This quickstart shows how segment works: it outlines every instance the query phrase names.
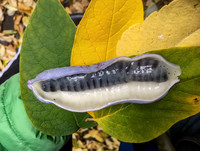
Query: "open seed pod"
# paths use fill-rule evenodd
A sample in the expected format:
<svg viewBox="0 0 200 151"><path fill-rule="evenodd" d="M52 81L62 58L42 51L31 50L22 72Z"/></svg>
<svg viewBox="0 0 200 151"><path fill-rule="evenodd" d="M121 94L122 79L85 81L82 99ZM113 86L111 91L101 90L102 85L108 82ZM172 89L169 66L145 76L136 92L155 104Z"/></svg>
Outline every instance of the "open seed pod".
<svg viewBox="0 0 200 151"><path fill-rule="evenodd" d="M77 112L85 112L98 110L112 105L124 103L150 103L160 99L160 98L164 97L172 86L179 81L178 76L182 75L180 67L167 61L159 55L153 54L145 54L132 58L124 57L120 57L93 65L89 66L75 66L59 68L47 70L41 73L34 79L27 82L28 87L32 90L35 96L41 101L47 103L52 103L66 110Z"/></svg>

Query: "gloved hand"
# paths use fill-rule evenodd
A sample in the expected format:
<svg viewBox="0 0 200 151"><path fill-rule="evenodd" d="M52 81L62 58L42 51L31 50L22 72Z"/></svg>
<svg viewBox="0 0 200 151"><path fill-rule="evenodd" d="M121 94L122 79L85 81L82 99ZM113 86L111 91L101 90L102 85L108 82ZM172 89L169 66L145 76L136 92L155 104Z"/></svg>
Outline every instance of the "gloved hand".
<svg viewBox="0 0 200 151"><path fill-rule="evenodd" d="M19 76L19 74L17 74L13 76L8 80L1 85L0 86L0 150L2 151L6 150L11 151L56 151L60 149L67 141L69 138L69 136L61 137L49 136L44 134L36 129L32 124L28 118L20 95Z"/></svg>

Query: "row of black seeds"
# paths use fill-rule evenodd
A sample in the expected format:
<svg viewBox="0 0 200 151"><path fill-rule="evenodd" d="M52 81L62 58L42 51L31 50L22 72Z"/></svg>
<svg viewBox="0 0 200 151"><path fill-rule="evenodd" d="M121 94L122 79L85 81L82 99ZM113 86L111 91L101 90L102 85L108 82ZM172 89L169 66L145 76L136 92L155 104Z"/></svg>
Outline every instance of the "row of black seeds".
<svg viewBox="0 0 200 151"><path fill-rule="evenodd" d="M163 82L169 79L168 78L168 77L166 69L162 69L162 71L159 67L159 61L151 58L146 58L134 62L126 61L121 61L117 62L106 68L97 72L93 73L86 74L84 73L64 77L54 80L53 79L41 82L42 89L47 92L54 92L59 90L64 91L84 91L84 90L100 88L125 83L132 81L148 81Z"/></svg>

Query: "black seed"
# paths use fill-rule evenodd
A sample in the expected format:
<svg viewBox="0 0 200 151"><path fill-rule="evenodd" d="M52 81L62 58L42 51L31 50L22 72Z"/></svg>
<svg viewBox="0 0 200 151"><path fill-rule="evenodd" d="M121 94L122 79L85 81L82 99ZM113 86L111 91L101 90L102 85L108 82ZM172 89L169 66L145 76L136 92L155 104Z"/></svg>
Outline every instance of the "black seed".
<svg viewBox="0 0 200 151"><path fill-rule="evenodd" d="M139 69L142 64L142 60L138 60L137 63L137 67L138 65Z"/></svg>
<svg viewBox="0 0 200 151"><path fill-rule="evenodd" d="M86 74L84 78L84 79L86 82L87 83L91 78L91 74Z"/></svg>
<svg viewBox="0 0 200 151"><path fill-rule="evenodd" d="M159 61L158 60L154 60L153 64L152 65L153 68L157 68L157 67L159 63Z"/></svg>
<svg viewBox="0 0 200 151"><path fill-rule="evenodd" d="M95 77L95 82L96 88L100 88L100 84L98 79L96 78Z"/></svg>
<svg viewBox="0 0 200 151"><path fill-rule="evenodd" d="M94 87L95 89L96 87L96 83L94 77L93 79L92 77L91 82Z"/></svg>
<svg viewBox="0 0 200 151"><path fill-rule="evenodd" d="M85 90L85 86L83 80L80 80L80 88L83 92Z"/></svg>
<svg viewBox="0 0 200 151"><path fill-rule="evenodd" d="M91 89L95 89L96 87L95 79L93 77L91 80Z"/></svg>
<svg viewBox="0 0 200 151"><path fill-rule="evenodd" d="M78 86L77 88L75 84L74 86L74 91L78 92L76 91L78 91Z"/></svg>
<svg viewBox="0 0 200 151"><path fill-rule="evenodd" d="M83 85L84 83L85 90L88 90L89 88L86 80L83 80Z"/></svg>
<svg viewBox="0 0 200 151"><path fill-rule="evenodd" d="M67 87L66 88L64 84L60 84L60 90L63 91L67 91L67 88L66 90Z"/></svg>
<svg viewBox="0 0 200 151"><path fill-rule="evenodd" d="M47 81L42 81L41 84L42 90L46 92L50 92L50 81L49 80Z"/></svg>
<svg viewBox="0 0 200 151"><path fill-rule="evenodd" d="M90 85L91 75L89 72L89 74L85 74L84 78L84 82L86 89L90 89Z"/></svg>
<svg viewBox="0 0 200 151"><path fill-rule="evenodd" d="M81 81L77 80L75 81L74 82L74 90L76 91L80 91L81 90L80 86L80 82Z"/></svg>
<svg viewBox="0 0 200 151"><path fill-rule="evenodd" d="M68 85L68 90L71 91L75 91L74 88L74 80L71 80Z"/></svg>
<svg viewBox="0 0 200 151"><path fill-rule="evenodd" d="M117 62L115 63L115 67L120 71L124 70L123 69L123 61L119 62Z"/></svg>
<svg viewBox="0 0 200 151"><path fill-rule="evenodd" d="M139 59L137 62L136 60L137 67L141 66L141 61Z"/></svg>
<svg viewBox="0 0 200 151"><path fill-rule="evenodd" d="M131 62L130 62L126 64L125 70L126 72L130 72L131 66Z"/></svg>
<svg viewBox="0 0 200 151"><path fill-rule="evenodd" d="M67 86L68 91L72 91L70 89L69 83Z"/></svg>
<svg viewBox="0 0 200 151"><path fill-rule="evenodd" d="M88 88L90 89L94 89L94 80L93 79L89 79L87 82Z"/></svg>
<svg viewBox="0 0 200 151"><path fill-rule="evenodd" d="M50 80L50 89L53 93L54 92L58 90L58 84L56 80Z"/></svg>
<svg viewBox="0 0 200 151"><path fill-rule="evenodd" d="M163 72L162 76L163 80L163 81L167 81L168 79L168 77L167 72Z"/></svg>
<svg viewBox="0 0 200 151"><path fill-rule="evenodd" d="M89 81L86 82L88 89L90 89L90 85Z"/></svg>
<svg viewBox="0 0 200 151"><path fill-rule="evenodd" d="M101 73L92 73L91 82L93 83L94 86L94 88L99 88L100 87L100 84L98 78L101 77L104 75L104 71L103 74L101 75ZM99 75L100 74L100 75Z"/></svg>
<svg viewBox="0 0 200 151"><path fill-rule="evenodd" d="M67 81L65 78L61 78L59 79L58 80L60 84L60 90L63 91L68 91L68 89L67 84L68 86Z"/></svg>
<svg viewBox="0 0 200 151"><path fill-rule="evenodd" d="M160 73L156 75L155 81L157 82L161 82L161 77Z"/></svg>
<svg viewBox="0 0 200 151"><path fill-rule="evenodd" d="M119 74L121 74L119 76L121 77L119 78L121 83L123 83L127 81L127 74L125 68L126 68L126 64L127 63L123 62L123 69L121 69Z"/></svg>

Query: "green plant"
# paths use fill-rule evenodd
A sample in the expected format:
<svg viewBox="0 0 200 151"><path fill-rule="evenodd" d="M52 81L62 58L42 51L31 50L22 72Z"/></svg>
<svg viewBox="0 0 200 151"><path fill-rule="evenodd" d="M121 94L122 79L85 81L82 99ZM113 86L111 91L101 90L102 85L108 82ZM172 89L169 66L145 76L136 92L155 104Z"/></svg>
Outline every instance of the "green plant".
<svg viewBox="0 0 200 151"><path fill-rule="evenodd" d="M90 112L96 122L109 134L123 141L130 142L144 142L155 138L165 132L175 123L183 119L198 113L200 108L200 89L199 85L200 81L200 71L196 70L200 64L200 45L199 41L200 27L200 23L198 19L200 16L200 0L176 0L168 6L164 7L160 12L151 14L143 23L143 9L141 0L92 0L90 5L83 18L76 33L76 28L69 16L57 0L39 0L25 33L22 46L20 65L20 75L21 95L28 115L34 126L46 134L59 136L71 134L81 127L87 127L94 126L95 122L85 122L85 120L91 116L87 113L73 113L59 108L51 104L45 104L38 101L27 87L26 83L29 79L33 79L39 73L47 69L72 65L88 65L107 60L121 55L132 56L148 52L159 54L171 62L180 65L182 70L181 81L171 89L167 96L157 102L149 104L124 104L113 106L94 112ZM159 24L162 19L162 25L167 27L165 31ZM182 12L181 16L176 12ZM175 28L174 23L178 23Z"/></svg>

